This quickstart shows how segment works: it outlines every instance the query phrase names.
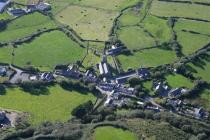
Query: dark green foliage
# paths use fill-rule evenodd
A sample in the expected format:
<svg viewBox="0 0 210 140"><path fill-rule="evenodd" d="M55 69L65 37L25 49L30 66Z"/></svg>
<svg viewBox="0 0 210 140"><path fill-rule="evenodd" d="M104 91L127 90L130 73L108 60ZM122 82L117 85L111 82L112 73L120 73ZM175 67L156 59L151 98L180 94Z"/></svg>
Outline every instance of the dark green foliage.
<svg viewBox="0 0 210 140"><path fill-rule="evenodd" d="M76 116L76 117L81 119L85 117L91 110L92 112L93 107L93 103L90 101L89 101L85 103L80 105L73 110L71 114L74 116Z"/></svg>

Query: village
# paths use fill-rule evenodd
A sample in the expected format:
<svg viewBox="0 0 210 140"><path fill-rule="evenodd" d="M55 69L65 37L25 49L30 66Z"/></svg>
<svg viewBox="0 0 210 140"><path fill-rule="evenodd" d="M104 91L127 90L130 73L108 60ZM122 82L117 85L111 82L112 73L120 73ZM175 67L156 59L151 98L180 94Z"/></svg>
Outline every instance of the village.
<svg viewBox="0 0 210 140"><path fill-rule="evenodd" d="M143 97L137 97L135 94L136 89L128 86L129 79L136 78L144 80L150 77L150 70L147 68L140 68L136 70L131 70L127 72L118 75L112 76L109 69L109 64L107 61L107 55L114 55L118 53L122 50L120 47L116 46L105 52L100 61L96 66L97 69L88 70L84 73L79 70L77 64L70 64L65 66L61 65L56 66L54 72L50 71L40 72L37 74L32 73L14 65L0 65L0 82L6 84L17 85L23 82L37 82L41 81L48 82L52 82L61 77L69 79L74 79L76 80L81 79L85 79L87 82L95 84L97 88L105 98L101 102L104 106L113 108L114 109L119 108L123 108L132 102L142 109L149 110L156 112L164 111L168 111L197 119L203 120L208 119L209 113L202 108L198 106L194 106L184 102L178 98L189 90L181 87L173 88L169 88L166 82L162 81L153 81L152 89L157 93L156 96L147 95ZM4 111L1 112L1 125L5 127L11 126L12 123L8 123L8 121L11 122ZM167 107L164 107L155 102L155 98L162 98L166 100ZM98 71L99 75L94 74Z"/></svg>

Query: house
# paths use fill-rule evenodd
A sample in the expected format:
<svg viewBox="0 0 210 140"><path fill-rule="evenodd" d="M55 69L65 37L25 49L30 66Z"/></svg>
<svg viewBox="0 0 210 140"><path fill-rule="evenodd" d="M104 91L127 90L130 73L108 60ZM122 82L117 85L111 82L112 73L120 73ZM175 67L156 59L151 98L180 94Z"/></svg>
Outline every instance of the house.
<svg viewBox="0 0 210 140"><path fill-rule="evenodd" d="M54 77L52 72L44 72L46 73L42 73L40 77L41 80L46 81L50 81L54 80Z"/></svg>
<svg viewBox="0 0 210 140"><path fill-rule="evenodd" d="M36 4L36 9L40 11L47 11L51 10L51 5L47 3L41 2L37 5Z"/></svg>
<svg viewBox="0 0 210 140"><path fill-rule="evenodd" d="M5 2L1 2L0 0L0 13L4 13L3 12L10 3L10 1Z"/></svg>
<svg viewBox="0 0 210 140"><path fill-rule="evenodd" d="M106 54L109 55L114 55L118 54L122 51L123 47L117 47L114 45L112 45L112 48L107 51Z"/></svg>
<svg viewBox="0 0 210 140"><path fill-rule="evenodd" d="M183 88L176 88L169 91L169 97L176 98L182 95L182 94L187 92L187 90Z"/></svg>
<svg viewBox="0 0 210 140"><path fill-rule="evenodd" d="M4 111L0 111L0 122L3 122L5 120L6 116L5 112Z"/></svg>
<svg viewBox="0 0 210 140"><path fill-rule="evenodd" d="M146 79L150 74L149 70L146 68L141 68L137 70L138 76L142 79Z"/></svg>
<svg viewBox="0 0 210 140"><path fill-rule="evenodd" d="M8 11L11 15L18 17L26 14L26 11L22 9L12 9Z"/></svg>
<svg viewBox="0 0 210 140"><path fill-rule="evenodd" d="M5 76L7 72L7 69L4 67L0 67L0 76Z"/></svg>
<svg viewBox="0 0 210 140"><path fill-rule="evenodd" d="M161 81L162 82L158 82L156 81L154 82L153 83L153 88L156 93L160 96L165 97L167 97L170 90L168 85L165 83Z"/></svg>

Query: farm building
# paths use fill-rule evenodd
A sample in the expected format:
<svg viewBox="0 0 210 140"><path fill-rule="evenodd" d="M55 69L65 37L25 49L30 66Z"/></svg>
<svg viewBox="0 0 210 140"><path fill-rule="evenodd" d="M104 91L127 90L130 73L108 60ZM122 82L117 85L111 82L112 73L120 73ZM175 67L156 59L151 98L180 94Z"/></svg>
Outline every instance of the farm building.
<svg viewBox="0 0 210 140"><path fill-rule="evenodd" d="M43 11L47 11L51 10L51 5L47 3L41 2L36 6L37 10Z"/></svg>
<svg viewBox="0 0 210 140"><path fill-rule="evenodd" d="M8 5L9 5L10 1L5 2L1 2L0 0L0 13L4 13L3 12Z"/></svg>
<svg viewBox="0 0 210 140"><path fill-rule="evenodd" d="M14 16L18 17L23 15L26 14L26 11L22 9L11 9L13 10L9 10L9 13Z"/></svg>

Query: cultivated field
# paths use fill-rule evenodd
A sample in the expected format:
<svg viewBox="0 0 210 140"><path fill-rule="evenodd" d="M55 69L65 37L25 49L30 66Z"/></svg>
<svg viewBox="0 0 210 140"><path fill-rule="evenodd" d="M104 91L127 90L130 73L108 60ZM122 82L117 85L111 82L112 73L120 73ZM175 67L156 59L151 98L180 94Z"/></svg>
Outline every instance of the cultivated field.
<svg viewBox="0 0 210 140"><path fill-rule="evenodd" d="M124 140L122 139L129 140L137 140L137 138L134 134L129 131L127 131L120 129L112 127L107 126L105 127L100 127L96 128L94 133L93 138L95 140Z"/></svg>
<svg viewBox="0 0 210 140"><path fill-rule="evenodd" d="M71 112L74 108L83 103L89 100L93 100L93 104L95 101L95 97L89 93L90 94L81 94L75 91L67 91L58 86L56 86L48 89L48 95L32 95L29 93L24 92L18 88L15 88L7 89L6 95L0 97L0 106L1 108L17 110L19 111L26 112L30 113L30 122L32 125L36 125L44 121L53 121L53 122L58 120L64 122L62 121L67 121L71 116Z"/></svg>
<svg viewBox="0 0 210 140"><path fill-rule="evenodd" d="M28 65L28 64L37 67L48 67L49 69L53 69L55 65L60 64L67 64L75 62L78 60L81 60L84 56L86 49L82 48L63 33L59 31L52 31L54 32L46 33L44 34L39 37L35 38L35 40L30 43L26 43L19 46L15 50L15 52L14 63L19 66L24 67Z"/></svg>

